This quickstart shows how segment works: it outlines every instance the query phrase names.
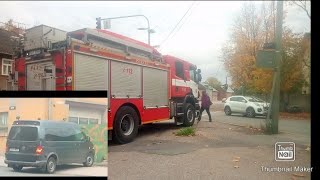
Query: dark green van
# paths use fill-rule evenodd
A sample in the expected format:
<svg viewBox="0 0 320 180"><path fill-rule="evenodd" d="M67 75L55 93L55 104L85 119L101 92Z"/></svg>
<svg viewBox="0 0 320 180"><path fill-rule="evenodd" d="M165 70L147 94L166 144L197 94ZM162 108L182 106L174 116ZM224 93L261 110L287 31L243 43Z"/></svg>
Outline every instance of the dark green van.
<svg viewBox="0 0 320 180"><path fill-rule="evenodd" d="M34 121L32 120L20 120L18 121L14 121L9 133L6 145L5 159L5 163L16 171L21 171L23 167L36 167L40 168L45 172L51 173L55 172L57 165L75 163L83 163L84 166L92 166L94 161L95 152L94 147L88 136L83 133L78 125L74 123L45 120Z"/></svg>

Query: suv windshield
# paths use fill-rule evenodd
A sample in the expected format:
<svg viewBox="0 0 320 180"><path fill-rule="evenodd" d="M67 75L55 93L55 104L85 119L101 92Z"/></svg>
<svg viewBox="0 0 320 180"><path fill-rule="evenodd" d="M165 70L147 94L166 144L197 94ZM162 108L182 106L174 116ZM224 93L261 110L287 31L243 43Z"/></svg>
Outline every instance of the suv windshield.
<svg viewBox="0 0 320 180"><path fill-rule="evenodd" d="M264 102L264 101L258 98L252 97L245 97L249 100L247 101L254 102Z"/></svg>
<svg viewBox="0 0 320 180"><path fill-rule="evenodd" d="M36 141L38 138L38 131L37 127L19 126L13 126L10 131L8 138L10 140L27 141Z"/></svg>

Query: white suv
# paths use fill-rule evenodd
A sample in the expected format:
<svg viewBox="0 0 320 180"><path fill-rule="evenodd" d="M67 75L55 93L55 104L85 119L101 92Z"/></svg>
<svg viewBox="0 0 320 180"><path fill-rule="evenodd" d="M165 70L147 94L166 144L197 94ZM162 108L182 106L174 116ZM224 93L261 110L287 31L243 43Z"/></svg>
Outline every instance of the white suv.
<svg viewBox="0 0 320 180"><path fill-rule="evenodd" d="M241 113L249 117L254 117L257 115L267 115L268 109L270 104L260 99L255 97L243 96L232 96L226 99L224 106L224 111L226 115L230 115L233 113Z"/></svg>

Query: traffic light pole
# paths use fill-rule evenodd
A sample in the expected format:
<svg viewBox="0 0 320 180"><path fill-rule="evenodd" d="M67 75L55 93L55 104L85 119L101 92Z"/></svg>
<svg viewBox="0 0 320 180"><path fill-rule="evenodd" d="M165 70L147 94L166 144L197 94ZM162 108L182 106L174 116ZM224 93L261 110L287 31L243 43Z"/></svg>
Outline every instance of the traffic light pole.
<svg viewBox="0 0 320 180"><path fill-rule="evenodd" d="M282 34L283 14L283 1L278 1L277 4L277 9L276 26L275 39L276 53L276 57L275 64L276 62L276 67L274 70L274 77L272 90L271 107L271 115L272 113L271 122L271 130L272 134L277 134L278 132L279 117L280 99L280 83L281 79L280 75L281 71L281 62L282 58L281 54L282 50ZM269 115L270 113L269 111L267 119L271 118L270 117Z"/></svg>
<svg viewBox="0 0 320 180"><path fill-rule="evenodd" d="M142 15L133 15L129 16L122 16L118 17L106 18L101 19L101 20L105 20L118 19L123 18L138 17L144 17L146 19L148 27L147 26L148 36L148 45L150 45L150 32L151 34L150 29L150 25L149 20L146 16Z"/></svg>

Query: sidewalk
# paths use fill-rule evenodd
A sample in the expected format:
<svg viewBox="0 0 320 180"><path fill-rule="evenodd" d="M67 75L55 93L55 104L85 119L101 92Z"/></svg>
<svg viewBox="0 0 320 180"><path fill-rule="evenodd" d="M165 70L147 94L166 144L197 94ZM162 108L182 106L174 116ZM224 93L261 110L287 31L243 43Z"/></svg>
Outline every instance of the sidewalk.
<svg viewBox="0 0 320 180"><path fill-rule="evenodd" d="M7 164L4 163L4 158L5 160L4 154L0 154L0 168L2 166L3 167L7 167Z"/></svg>
<svg viewBox="0 0 320 180"><path fill-rule="evenodd" d="M2 166L3 167L7 167L7 164L4 163L4 158L5 160L4 154L0 154L0 168ZM104 167L108 167L108 161L106 160L102 161L104 162L99 163L95 163L94 166Z"/></svg>

